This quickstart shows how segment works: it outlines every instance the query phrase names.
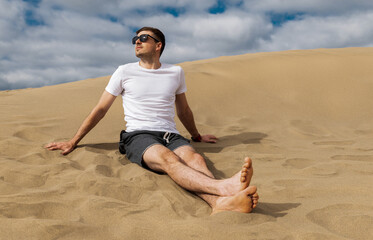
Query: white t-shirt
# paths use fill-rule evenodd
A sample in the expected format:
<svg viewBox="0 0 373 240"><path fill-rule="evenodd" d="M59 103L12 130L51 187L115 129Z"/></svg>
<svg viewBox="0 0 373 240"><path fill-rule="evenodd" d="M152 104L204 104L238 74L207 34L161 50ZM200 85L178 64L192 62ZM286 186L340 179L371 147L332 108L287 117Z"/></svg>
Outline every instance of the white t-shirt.
<svg viewBox="0 0 373 240"><path fill-rule="evenodd" d="M139 62L135 62L119 66L112 76L105 90L115 96L122 95L123 105L126 124L126 131L131 132L137 130L161 131L178 133L174 120L175 112L174 107L175 99L175 95L186 92L185 76L181 67L163 63L159 69L146 69L140 66Z"/></svg>

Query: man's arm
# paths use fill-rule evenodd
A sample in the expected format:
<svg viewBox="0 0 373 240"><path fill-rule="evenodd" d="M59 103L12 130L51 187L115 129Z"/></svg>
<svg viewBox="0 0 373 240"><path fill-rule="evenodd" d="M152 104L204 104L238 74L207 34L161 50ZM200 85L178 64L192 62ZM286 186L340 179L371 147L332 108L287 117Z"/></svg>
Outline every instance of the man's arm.
<svg viewBox="0 0 373 240"><path fill-rule="evenodd" d="M44 147L50 150L62 150L62 155L66 155L71 152L89 131L94 128L99 121L103 118L109 109L116 98L116 97L106 91L104 91L97 105L93 109L89 115L85 119L75 135L72 139L66 142L54 142L47 145Z"/></svg>
<svg viewBox="0 0 373 240"><path fill-rule="evenodd" d="M193 114L188 104L185 93L180 94L176 95L176 98L175 103L178 117L184 126L192 136L192 138L196 138L200 135L196 127L194 119ZM217 139L215 136L211 135L204 135L202 136L201 136L203 142L216 143Z"/></svg>

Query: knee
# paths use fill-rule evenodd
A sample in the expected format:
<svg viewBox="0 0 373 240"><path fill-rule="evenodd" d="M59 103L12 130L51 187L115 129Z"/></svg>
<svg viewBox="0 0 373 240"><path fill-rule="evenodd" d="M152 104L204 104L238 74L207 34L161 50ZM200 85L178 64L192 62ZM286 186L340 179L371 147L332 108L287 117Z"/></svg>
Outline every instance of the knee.
<svg viewBox="0 0 373 240"><path fill-rule="evenodd" d="M171 167L172 167L176 164L180 163L180 158L172 152L170 151L168 152L164 152L166 153L161 154L158 162L159 166L163 171L167 172L167 170Z"/></svg>
<svg viewBox="0 0 373 240"><path fill-rule="evenodd" d="M199 154L198 153L194 153L192 157L191 157L187 163L188 166L189 164L189 166L194 168L205 167L206 165L205 159Z"/></svg>
<svg viewBox="0 0 373 240"><path fill-rule="evenodd" d="M181 160L171 151L162 147L156 146L154 146L146 151L143 156L143 161L146 165L148 167L153 170L161 172L167 172L171 166L176 165L173 163L176 163Z"/></svg>

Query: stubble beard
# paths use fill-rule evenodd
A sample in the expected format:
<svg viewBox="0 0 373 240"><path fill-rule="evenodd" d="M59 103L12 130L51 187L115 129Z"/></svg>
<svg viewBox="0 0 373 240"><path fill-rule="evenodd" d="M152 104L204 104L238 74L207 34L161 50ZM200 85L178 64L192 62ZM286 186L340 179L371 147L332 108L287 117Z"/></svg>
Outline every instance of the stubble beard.
<svg viewBox="0 0 373 240"><path fill-rule="evenodd" d="M136 57L140 58L141 59L149 59L153 58L154 54L152 53L147 52L149 53L147 53L135 52Z"/></svg>
<svg viewBox="0 0 373 240"><path fill-rule="evenodd" d="M135 53L136 57L141 58L142 58L144 54L136 52Z"/></svg>

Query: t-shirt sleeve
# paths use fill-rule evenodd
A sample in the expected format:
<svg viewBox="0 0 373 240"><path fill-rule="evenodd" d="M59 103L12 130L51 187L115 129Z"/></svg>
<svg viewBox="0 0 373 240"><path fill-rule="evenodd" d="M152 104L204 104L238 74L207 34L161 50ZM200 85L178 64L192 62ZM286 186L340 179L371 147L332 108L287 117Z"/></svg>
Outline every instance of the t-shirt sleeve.
<svg viewBox="0 0 373 240"><path fill-rule="evenodd" d="M124 89L123 88L122 82L123 78L123 69L120 67L118 67L111 77L109 82L105 89L106 91L115 96L117 96L122 93Z"/></svg>
<svg viewBox="0 0 373 240"><path fill-rule="evenodd" d="M179 78L180 82L179 81L179 86L176 92L176 94L181 94L186 92L187 90L185 80L185 75L183 70L180 66Z"/></svg>

